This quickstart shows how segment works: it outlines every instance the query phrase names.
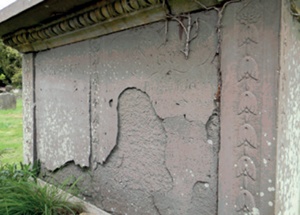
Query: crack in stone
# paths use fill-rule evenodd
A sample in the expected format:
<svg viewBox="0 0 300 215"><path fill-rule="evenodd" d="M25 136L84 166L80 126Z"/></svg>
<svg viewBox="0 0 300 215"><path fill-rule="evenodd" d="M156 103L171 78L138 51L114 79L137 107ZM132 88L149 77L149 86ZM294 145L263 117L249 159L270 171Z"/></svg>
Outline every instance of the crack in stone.
<svg viewBox="0 0 300 215"><path fill-rule="evenodd" d="M160 211L159 210L159 209L156 204L155 201L155 199L153 195L151 195L152 203L154 207L154 208L158 215L162 215Z"/></svg>
<svg viewBox="0 0 300 215"><path fill-rule="evenodd" d="M88 94L89 102L88 100L89 108L89 124L90 128L89 129L90 143L90 147L89 162L89 166L93 166L92 158L93 152L93 136L92 132L93 134L92 123L92 81L90 76L89 83L89 90Z"/></svg>

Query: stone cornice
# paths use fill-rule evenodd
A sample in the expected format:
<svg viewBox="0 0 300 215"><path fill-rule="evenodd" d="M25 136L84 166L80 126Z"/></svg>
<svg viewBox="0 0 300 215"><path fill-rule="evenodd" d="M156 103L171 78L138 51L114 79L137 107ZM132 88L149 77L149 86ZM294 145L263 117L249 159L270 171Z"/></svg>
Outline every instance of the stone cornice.
<svg viewBox="0 0 300 215"><path fill-rule="evenodd" d="M17 24L22 29L2 36L4 43L24 53L41 51L93 38L145 24L165 19L167 13L177 14L190 12L195 10L202 9L201 5L210 6L216 5L226 0L201 0L201 4L197 4L196 0L163 0L97 0L94 4L80 10L69 14L53 21L48 22L41 24L38 20L33 27L23 28L18 21L20 18L12 21L11 24ZM25 19L28 17L24 16L20 19Z"/></svg>
<svg viewBox="0 0 300 215"><path fill-rule="evenodd" d="M23 52L31 52L44 50L55 47L76 42L106 34L116 31L140 25L145 23L159 20L165 17L165 10L162 1L158 0L116 0L105 4L101 1L89 7L75 13L69 15L58 20L53 21L45 25L21 30L11 34L3 36L4 43Z"/></svg>

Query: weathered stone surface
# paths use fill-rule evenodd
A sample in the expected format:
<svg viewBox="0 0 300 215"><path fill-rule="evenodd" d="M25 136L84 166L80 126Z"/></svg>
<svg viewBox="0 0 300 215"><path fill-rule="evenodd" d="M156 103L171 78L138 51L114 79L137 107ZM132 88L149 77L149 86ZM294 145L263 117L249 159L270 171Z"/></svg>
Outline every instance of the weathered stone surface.
<svg viewBox="0 0 300 215"><path fill-rule="evenodd" d="M91 41L93 71L99 71L93 75L92 79L93 121L97 122L93 124L95 133L93 137L102 137L94 142L100 142L99 147L96 151L100 153L93 159L103 164L116 144L116 139L118 131L117 122L117 102L120 94L125 88L135 87L147 93L158 116L163 119L170 117L184 116L189 120L199 120L205 124L214 107L213 100L217 85L217 69L212 62L216 51L216 36L214 33L214 27L208 23L216 22L215 13L211 13L198 15L199 24L203 27L199 29L198 36L191 47L191 52L188 60L185 60L184 56L180 51L184 45L183 35L178 31L178 25L176 21L169 23L169 33L164 36L164 23L147 26L104 37ZM168 41L165 45L165 38L167 35ZM196 20L196 15L192 20Z"/></svg>
<svg viewBox="0 0 300 215"><path fill-rule="evenodd" d="M145 93L137 89L127 89L120 95L118 107L119 123L119 127L118 144L104 167L98 166L97 173L101 178L101 184L107 186L101 186L101 193L105 198L102 203L104 208L107 210L125 214L157 214L156 209L153 205L152 194L158 192L165 192L173 187L173 182L165 163L165 151L167 138L161 121L156 114L151 104L149 96Z"/></svg>
<svg viewBox="0 0 300 215"><path fill-rule="evenodd" d="M215 207L210 207L204 202L216 202L216 184L214 180L216 177L216 164L212 146L204 141L203 134L205 132L203 129L203 125L188 120L183 116L165 119L163 124L168 138L166 153L166 165L173 179L173 187L170 191L161 193L155 196L155 202L159 211L163 214L192 214L200 208L199 214L212 214L216 213ZM199 182L205 189L197 190ZM199 198L194 198L197 193ZM202 152L200 157L198 152ZM201 201L201 199L205 199L205 201ZM201 162L201 165L196 164Z"/></svg>
<svg viewBox="0 0 300 215"><path fill-rule="evenodd" d="M300 35L299 33L300 25L290 14L289 6L285 5L283 0L282 11L281 44L281 54L280 87L279 85L280 92L278 96L278 127L277 164L276 199L276 215L293 214L300 214L300 160L299 156L300 152L300 143L299 145L300 133L299 129L300 123L300 57Z"/></svg>
<svg viewBox="0 0 300 215"><path fill-rule="evenodd" d="M197 12L201 7L223 2L219 0L195 1L171 0L166 2L153 0L116 1L72 0L60 1L27 0L17 2L14 10L0 14L0 33L5 42L25 52L47 50L43 52L24 55L23 63L24 111L24 154L26 162L42 161L42 176L49 181L61 182L74 176L72 183L78 178L83 178L78 183L82 197L113 214L150 215L210 215L215 214L280 215L300 213L300 192L299 131L299 62L299 24L291 16L288 2L281 0L255 0L227 1L226 8L211 8L207 11ZM67 13L83 3L93 3L88 7L73 14ZM167 18L166 22L156 23L128 30L129 28ZM192 14L172 16L168 13L180 14L194 9ZM35 18L21 22L23 17L31 17L35 14ZM219 96L221 96L221 107L216 106ZM75 42L91 39L85 42Z"/></svg>
<svg viewBox="0 0 300 215"><path fill-rule="evenodd" d="M23 139L23 155L25 163L33 163L36 159L37 154L36 153L36 131L35 112L36 108L35 103L35 85L34 87L35 79L34 54L23 55L22 64L22 75L23 101L23 134L24 132Z"/></svg>
<svg viewBox="0 0 300 215"><path fill-rule="evenodd" d="M16 96L12 93L0 93L0 109L15 109L16 107Z"/></svg>
<svg viewBox="0 0 300 215"><path fill-rule="evenodd" d="M87 43L83 43L79 50L76 47L68 46L61 49L56 49L46 52L41 52L36 55L36 64L35 87L37 136L36 134L38 160L39 158L49 170L54 170L67 162L72 161L81 166L89 166L90 150L90 110L89 106L90 94L90 82L87 70L86 71L89 61L87 51L85 47L89 47Z"/></svg>
<svg viewBox="0 0 300 215"><path fill-rule="evenodd" d="M199 13L192 16L193 21L198 18L200 26L198 36L191 47L191 52L187 61L180 51L184 43L176 21L169 23L169 34L163 35L164 23L155 24L96 39L91 41L93 73L92 78L92 110L93 164L101 189L101 195L109 198L102 201L103 208L116 213L139 214L194 214L198 207L202 207L203 214L216 213L216 204L208 204L204 202L216 202L217 158L214 147L218 142L207 141L206 124L214 108L214 94L217 90L218 82L217 67L212 63L216 49L216 36L212 23L216 23L216 12L204 13ZM198 183L202 183L208 188L203 192L193 191L193 186ZM168 39L168 43L164 44L165 35Z"/></svg>
<svg viewBox="0 0 300 215"><path fill-rule="evenodd" d="M102 208L115 214L147 215L178 214L194 215L197 210L206 214L216 213L217 199L217 167L218 157L217 153L219 128L218 121L211 120L215 108L214 97L218 87L218 66L214 58L217 47L217 37L215 33L217 14L211 11L206 13L197 13L191 16L192 20L202 26L197 33L194 26L192 33L199 34L191 44L188 60L180 51L184 46L184 37L177 22L170 21L167 36L164 31L165 22L157 23L83 42L39 53L36 57L36 84L37 154L45 169L52 170L62 167L68 162L73 161L72 164L55 173L55 177L59 178L63 177L59 172L79 174L73 163L83 166L93 165L91 183L81 185L87 199ZM165 36L169 40L165 44Z"/></svg>

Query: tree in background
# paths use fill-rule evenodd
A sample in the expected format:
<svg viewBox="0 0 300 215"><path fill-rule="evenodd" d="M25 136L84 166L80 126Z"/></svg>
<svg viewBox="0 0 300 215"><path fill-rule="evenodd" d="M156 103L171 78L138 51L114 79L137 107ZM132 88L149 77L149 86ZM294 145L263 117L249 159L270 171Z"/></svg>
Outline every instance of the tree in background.
<svg viewBox="0 0 300 215"><path fill-rule="evenodd" d="M21 88L22 86L22 70L21 65L22 59L21 61L21 56L18 51L15 50L5 45L4 45L2 40L0 40L0 86L5 86L10 84L14 86L16 88Z"/></svg>

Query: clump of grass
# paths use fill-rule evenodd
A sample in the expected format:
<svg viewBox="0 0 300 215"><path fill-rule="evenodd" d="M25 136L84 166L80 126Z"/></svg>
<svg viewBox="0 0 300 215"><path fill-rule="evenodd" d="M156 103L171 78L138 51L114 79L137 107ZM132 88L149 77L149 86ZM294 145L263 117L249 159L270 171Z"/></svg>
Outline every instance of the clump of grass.
<svg viewBox="0 0 300 215"><path fill-rule="evenodd" d="M60 189L54 186L48 185L41 185L37 180L37 176L39 172L39 163L32 165L25 165L21 163L20 165L12 164L0 164L0 214L3 215L69 215L73 214L74 215L79 214L84 211L84 207L81 204L69 201L70 196L68 194L62 193Z"/></svg>
<svg viewBox="0 0 300 215"><path fill-rule="evenodd" d="M25 181L32 180L36 181L36 179L39 173L40 167L40 163L38 162L34 163L33 165L29 164L23 164L21 161L19 165L15 164L7 163L1 163L1 159L0 162L0 185L2 181Z"/></svg>
<svg viewBox="0 0 300 215"><path fill-rule="evenodd" d="M4 185L0 187L0 214L7 215L63 215L78 214L84 211L82 205L75 203L69 201L69 197L65 194L63 194L55 187L46 185L42 186L37 183L33 181L19 181L21 182L13 181L7 181Z"/></svg>

